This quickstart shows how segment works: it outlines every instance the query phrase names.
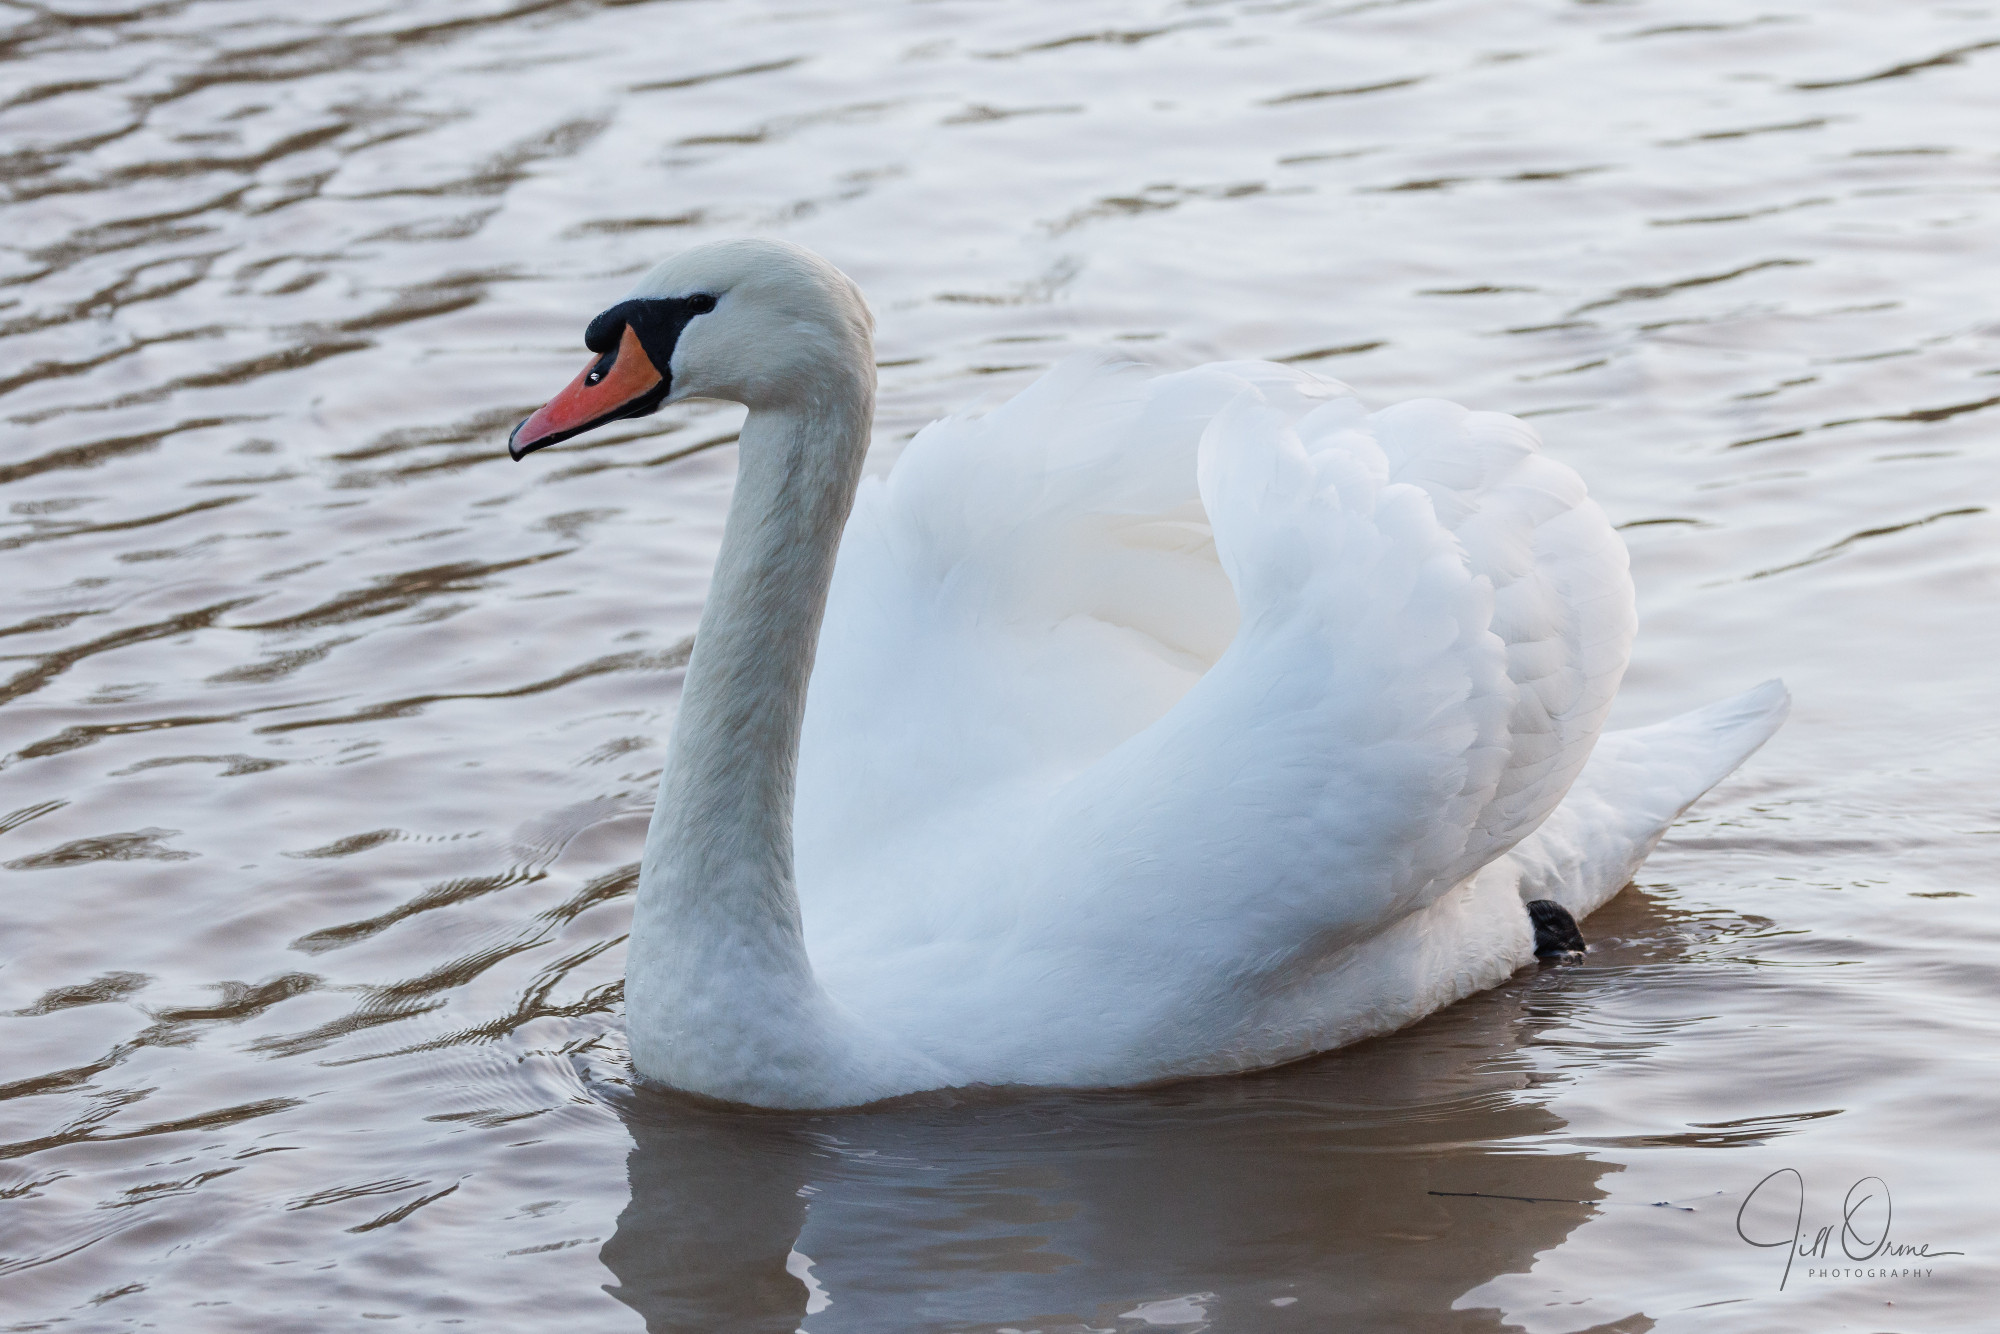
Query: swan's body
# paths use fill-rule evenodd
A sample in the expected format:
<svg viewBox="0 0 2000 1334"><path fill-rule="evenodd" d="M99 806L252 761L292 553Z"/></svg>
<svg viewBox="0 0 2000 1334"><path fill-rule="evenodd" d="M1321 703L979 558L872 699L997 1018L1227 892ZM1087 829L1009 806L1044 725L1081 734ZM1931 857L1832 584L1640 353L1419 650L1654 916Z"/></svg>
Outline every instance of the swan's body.
<svg viewBox="0 0 2000 1334"><path fill-rule="evenodd" d="M702 249L655 270L624 309L642 313L597 368L642 407L695 395L747 402L738 481L646 848L628 963L627 1012L634 1063L642 1077L725 1100L779 1107L837 1106L969 1083L1110 1086L1260 1067L1393 1029L1508 976L1534 957L1525 899L1555 899L1580 919L1622 887L1674 817L1774 732L1788 701L1777 683L1655 728L1598 736L1628 657L1634 612L1623 547L1572 471L1538 453L1533 431L1514 419L1424 400L1368 415L1344 387L1268 363L1229 363L1156 378L1133 367L1071 362L986 418L935 423L854 499L873 403L868 316L845 277L797 247L741 242ZM618 406L583 379L516 432L520 453L588 427ZM632 378L642 352L666 372L657 386ZM593 325L593 349L611 348L620 329Z"/></svg>

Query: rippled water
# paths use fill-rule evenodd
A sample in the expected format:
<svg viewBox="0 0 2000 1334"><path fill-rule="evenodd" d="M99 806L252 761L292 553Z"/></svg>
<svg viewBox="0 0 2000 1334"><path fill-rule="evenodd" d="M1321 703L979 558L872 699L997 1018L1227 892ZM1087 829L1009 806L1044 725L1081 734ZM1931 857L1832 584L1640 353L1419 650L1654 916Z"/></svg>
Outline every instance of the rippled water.
<svg viewBox="0 0 2000 1334"><path fill-rule="evenodd" d="M1998 14L1974 5L1480 2L909 4L61 0L0 10L0 398L6 604L0 611L0 1319L6 1329L334 1330L376 1327L691 1331L1969 1329L1993 1291L1995 855L2000 318L1992 298ZM881 458L937 412L999 400L1074 345L1120 346L1166 362L1273 356L1346 379L1376 403L1427 393L1530 416L1626 530L1642 605L1641 641L1617 720L1641 723L1782 673L1798 699L1788 730L1686 821L1592 927L1588 964L1522 977L1394 1037L1276 1072L1141 1093L934 1099L848 1116L728 1115L627 1087L618 994L635 859L733 468L731 410L682 408L510 464L503 433L581 365L581 326L660 255L749 231L820 248L869 291L881 324ZM1848 1185L1875 1176L1920 1275L1849 1278L1836 1234ZM1760 1178L1788 1167L1804 1182L1804 1237L1834 1224L1830 1261L1745 1244L1737 1211ZM1755 1238L1789 1234L1796 1188L1780 1176L1744 1216Z"/></svg>

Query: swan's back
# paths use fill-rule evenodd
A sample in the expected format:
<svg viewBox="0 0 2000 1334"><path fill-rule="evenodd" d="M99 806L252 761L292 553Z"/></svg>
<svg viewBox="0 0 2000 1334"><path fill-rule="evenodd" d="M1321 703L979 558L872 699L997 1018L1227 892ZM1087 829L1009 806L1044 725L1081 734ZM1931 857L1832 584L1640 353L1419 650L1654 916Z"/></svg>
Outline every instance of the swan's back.
<svg viewBox="0 0 2000 1334"><path fill-rule="evenodd" d="M1539 453L1534 432L1516 419L1423 400L1368 414L1345 387L1269 363L1225 363L1165 376L1126 366L1070 362L989 416L939 421L912 441L887 478L865 482L843 540L807 709L797 808L798 881L809 943L828 992L976 1079L1036 1080L1036 1049L1061 1048L1061 1082L1086 1082L1092 1047L1120 1083L1122 1053L1228 1048L1245 1016L1320 960L1428 905L1533 831L1562 798L1589 755L1627 660L1634 615L1623 547L1572 471Z"/></svg>

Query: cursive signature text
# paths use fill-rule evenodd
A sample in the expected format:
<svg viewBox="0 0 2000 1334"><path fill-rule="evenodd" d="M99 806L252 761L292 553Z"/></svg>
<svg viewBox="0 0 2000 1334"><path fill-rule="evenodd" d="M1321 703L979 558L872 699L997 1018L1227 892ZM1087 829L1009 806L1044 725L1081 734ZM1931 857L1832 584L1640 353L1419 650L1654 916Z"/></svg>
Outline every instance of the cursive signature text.
<svg viewBox="0 0 2000 1334"><path fill-rule="evenodd" d="M1958 1251L1931 1250L1931 1243L1911 1244L1891 1241L1893 1206L1887 1183L1875 1176L1862 1177L1846 1192L1837 1223L1829 1222L1809 1234L1805 1218L1806 1188L1803 1176L1797 1169L1783 1168L1769 1174L1752 1188L1739 1207L1735 1228L1744 1242L1759 1248L1785 1247L1786 1263L1779 1286L1784 1290L1796 1258L1830 1259L1835 1241L1848 1260L1867 1261L1879 1258L1932 1258L1964 1254ZM1766 1220L1752 1230L1746 1230L1745 1216L1762 1194L1767 1206L1792 1205L1791 1232L1786 1236Z"/></svg>

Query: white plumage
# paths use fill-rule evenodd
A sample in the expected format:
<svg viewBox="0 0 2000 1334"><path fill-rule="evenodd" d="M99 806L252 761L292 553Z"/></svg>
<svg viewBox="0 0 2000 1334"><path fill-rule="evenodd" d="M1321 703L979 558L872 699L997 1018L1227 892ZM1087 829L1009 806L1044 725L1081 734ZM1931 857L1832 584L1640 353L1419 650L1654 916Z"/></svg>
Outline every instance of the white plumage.
<svg viewBox="0 0 2000 1334"><path fill-rule="evenodd" d="M807 436L839 437L868 406L790 405L752 385L739 491L729 523L764 534L724 546L649 847L633 941L628 1015L639 1073L716 1097L779 1106L844 1105L934 1086L997 1083L1105 1086L1255 1068L1390 1030L1509 975L1534 957L1524 899L1555 898L1580 918L1619 890L1674 817L1776 730L1788 703L1777 683L1656 728L1598 736L1628 657L1635 614L1623 547L1579 480L1517 419L1425 399L1369 413L1344 386L1270 363L1223 363L1169 375L1104 361L1074 360L987 416L939 421L913 440L886 477L863 481L843 533L822 524L820 565L796 496L810 486ZM769 243L737 243L663 265L637 295L720 294L713 322L758 305L774 270L790 316L823 298L827 321L867 330L851 286L815 256ZM768 589L822 586L838 540L797 751L794 837L778 856L771 804L791 799L789 740L709 718L765 670L753 645L812 631L810 605L783 626ZM673 398L702 393L712 380L695 320L672 358ZM755 792L682 815L725 782ZM792 459L758 483L753 456Z"/></svg>

